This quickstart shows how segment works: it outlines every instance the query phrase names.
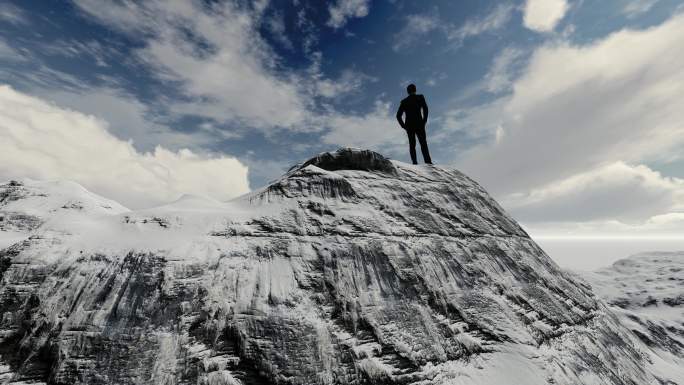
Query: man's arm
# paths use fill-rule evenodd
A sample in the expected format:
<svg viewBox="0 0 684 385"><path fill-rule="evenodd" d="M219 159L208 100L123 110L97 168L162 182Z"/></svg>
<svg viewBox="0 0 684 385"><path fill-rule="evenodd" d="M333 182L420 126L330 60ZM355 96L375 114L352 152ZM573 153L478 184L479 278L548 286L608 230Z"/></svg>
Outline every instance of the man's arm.
<svg viewBox="0 0 684 385"><path fill-rule="evenodd" d="M400 103L400 105L398 109L396 114L396 118L400 126L404 129L406 129L405 122L404 124L403 117L404 111L403 106L404 105Z"/></svg>
<svg viewBox="0 0 684 385"><path fill-rule="evenodd" d="M423 112L423 124L425 125L427 123L429 110L426 102L424 96L421 95L421 101Z"/></svg>

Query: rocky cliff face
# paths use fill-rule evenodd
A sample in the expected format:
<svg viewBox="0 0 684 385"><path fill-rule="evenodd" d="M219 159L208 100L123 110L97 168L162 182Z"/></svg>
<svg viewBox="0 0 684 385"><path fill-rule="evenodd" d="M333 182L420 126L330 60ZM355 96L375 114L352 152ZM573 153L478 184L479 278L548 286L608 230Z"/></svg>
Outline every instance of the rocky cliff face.
<svg viewBox="0 0 684 385"><path fill-rule="evenodd" d="M639 349L640 344L595 297L589 287L561 271L481 187L460 172L439 167L406 165L367 151L345 149L316 157L293 168L279 180L258 191L226 203L188 196L168 206L133 212L91 194L53 197L51 186L13 182L0 186L0 217L11 218L12 236L0 252L0 383L99 384L665 384L649 371L649 357ZM18 210L25 199L42 199L58 202L56 208L25 214Z"/></svg>

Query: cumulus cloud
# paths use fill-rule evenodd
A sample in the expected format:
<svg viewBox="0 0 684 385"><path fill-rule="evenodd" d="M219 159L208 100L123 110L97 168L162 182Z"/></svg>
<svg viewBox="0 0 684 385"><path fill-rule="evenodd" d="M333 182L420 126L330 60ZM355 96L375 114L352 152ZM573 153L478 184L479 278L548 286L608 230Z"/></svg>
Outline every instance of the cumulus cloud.
<svg viewBox="0 0 684 385"><path fill-rule="evenodd" d="M134 208L144 207L172 200L184 193L200 194L223 200L248 192L247 168L236 159L224 156L216 157L203 156L184 149L174 152L158 146L153 152L137 152L130 143L116 138L107 131L107 123L99 119L76 111L60 108L42 100L16 91L8 86L0 86L0 140L4 144L0 156L0 179L29 177L39 179L69 179L83 184L86 188Z"/></svg>
<svg viewBox="0 0 684 385"><path fill-rule="evenodd" d="M684 92L684 48L679 37L684 36L684 16L678 15L661 25L643 30L622 30L594 43L578 46L567 43L550 43L536 50L519 78L514 81L512 94L500 99L504 104L502 112L493 118L503 131L500 140L475 148L463 157L461 166L500 196L523 191L590 170L602 165L619 161L635 164L677 156L684 141L684 110L681 106L681 96Z"/></svg>
<svg viewBox="0 0 684 385"><path fill-rule="evenodd" d="M92 86L69 74L42 65L38 68L28 72L22 66L12 66L7 68L4 74L0 75L0 83L11 83L35 97L54 103L60 107L75 110L88 115L92 115L108 123L107 131L120 139L132 142L137 149L143 151L151 151L158 145L171 149L187 148L198 149L209 146L218 140L239 137L238 132L224 130L209 121L205 121L193 130L177 130L169 119L169 115L164 109L164 104L154 100L142 101L125 88L116 78L100 77L102 85Z"/></svg>
<svg viewBox="0 0 684 385"><path fill-rule="evenodd" d="M483 143L463 153L459 166L482 183L536 236L673 236L684 227L684 180L666 177L643 165L673 161L681 158L681 147L684 143L684 113L680 101L684 88L684 50L679 41L684 32L684 15L678 14L659 25L642 30L625 29L588 44L578 45L556 40L537 48L516 75L503 77L504 81L496 80L497 61L507 62L498 57L489 73L477 87L481 91L501 89L504 95L485 105L468 108L456 108L445 115L444 141L451 132L468 136L470 142Z"/></svg>
<svg viewBox="0 0 684 385"><path fill-rule="evenodd" d="M174 135L166 128L154 123L151 113L146 105L124 91L111 88L97 88L93 87L74 90L57 90L53 88L37 89L30 93L34 96L52 102L63 108L74 110L93 116L107 123L108 131L123 140L132 140L138 149L153 149L157 144L162 143L166 146L172 144L170 137Z"/></svg>
<svg viewBox="0 0 684 385"><path fill-rule="evenodd" d="M338 0L328 8L330 16L327 25L335 29L343 27L350 18L361 18L366 16L369 14L370 0Z"/></svg>
<svg viewBox="0 0 684 385"><path fill-rule="evenodd" d="M523 24L529 29L539 32L551 32L565 15L569 7L566 0L527 0L524 7Z"/></svg>
<svg viewBox="0 0 684 385"><path fill-rule="evenodd" d="M631 166L621 162L616 162L551 183L524 193L512 194L504 198L503 203L518 219L527 223L536 222L580 222L617 220L626 223L637 224L656 216L667 215L684 207L684 180L665 177L643 165Z"/></svg>

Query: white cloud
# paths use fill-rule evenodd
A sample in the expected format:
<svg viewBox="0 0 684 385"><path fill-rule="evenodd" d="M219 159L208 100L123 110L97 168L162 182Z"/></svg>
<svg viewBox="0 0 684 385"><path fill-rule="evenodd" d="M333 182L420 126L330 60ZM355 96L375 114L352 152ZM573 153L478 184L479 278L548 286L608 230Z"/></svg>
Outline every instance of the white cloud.
<svg viewBox="0 0 684 385"><path fill-rule="evenodd" d="M114 54L118 54L116 50L100 43L96 40L81 41L73 39L68 40L60 40L42 44L41 50L45 53L57 56L74 57L84 56L90 59L94 59L96 65L103 67L109 66L109 61Z"/></svg>
<svg viewBox="0 0 684 385"><path fill-rule="evenodd" d="M445 31L446 23L440 19L439 15L435 12L427 14L413 14L406 16L403 27L394 37L393 50L398 52L410 46L424 38L428 33L438 30Z"/></svg>
<svg viewBox="0 0 684 385"><path fill-rule="evenodd" d="M330 16L327 25L336 29L343 27L350 18L361 18L366 16L369 14L370 0L338 0L328 8Z"/></svg>
<svg viewBox="0 0 684 385"><path fill-rule="evenodd" d="M457 108L450 110L435 118L435 122L441 129L434 134L433 138L438 141L450 142L455 137L459 137L459 142L469 143L486 141L490 137L495 136L503 123L503 116L502 112L507 102L506 98L501 98L493 101L493 102L466 108ZM475 86L478 90L482 89L482 83Z"/></svg>
<svg viewBox="0 0 684 385"><path fill-rule="evenodd" d="M468 115L473 114L479 114L477 111L482 109L483 105L466 108L460 106L465 105L471 105L473 100L475 100L487 93L495 95L503 95L494 103L486 103L500 106L506 102L509 97L513 85L524 68L524 63L528 58L530 52L514 47L506 47L499 52L491 62L487 72L482 78L461 89L459 93L453 98L448 103L459 107L452 110L448 110L441 115L453 118L458 115L462 118L468 119ZM502 119L503 108L499 108L496 110L490 109L489 115L485 115L478 118L483 126L491 126L492 121ZM483 131L481 126L477 131Z"/></svg>
<svg viewBox="0 0 684 385"><path fill-rule="evenodd" d="M660 0L631 0L623 7L622 12L630 18L638 16L651 10L651 8L657 4Z"/></svg>
<svg viewBox="0 0 684 385"><path fill-rule="evenodd" d="M430 32L441 27L443 23L436 12L432 14L420 14L408 15L406 18L406 26L405 32L410 36L411 33L421 34L425 34Z"/></svg>
<svg viewBox="0 0 684 385"><path fill-rule="evenodd" d="M450 30L448 33L448 37L450 40L454 40L460 43L467 38L489 32L498 30L505 26L511 18L514 8L512 4L499 4L489 13L483 17L470 19L463 24L460 28Z"/></svg>
<svg viewBox="0 0 684 385"><path fill-rule="evenodd" d="M319 31L315 24L307 15L307 9L304 7L297 12L297 20L296 24L299 29L302 42L302 48L305 53L309 54L313 51L315 46L318 41L318 35Z"/></svg>
<svg viewBox="0 0 684 385"><path fill-rule="evenodd" d="M68 74L45 67L37 71L16 71L7 79L13 79L34 96L107 122L107 130L118 139L131 142L137 151L152 152L158 144L171 151L186 147L196 151L219 140L238 137L254 128L260 129L266 137L281 129L300 131L336 131L342 118L332 103L342 95L357 92L367 83L377 80L353 69L342 70L337 78L327 78L321 69L322 56L309 45L306 52L313 62L307 69L289 70L258 33L265 29L277 34L284 27L280 16L264 12L267 2L246 2L239 8L233 3L208 4L182 1L116 2L102 2L91 0L78 0L77 4L85 17L130 35L143 45L125 60L149 71L167 85L176 86L180 94L169 93L144 101L127 92L124 85L113 79L102 86L93 87ZM119 52L90 41L60 40L52 47L46 47L53 54L72 56L89 55L105 66L109 60L118 60ZM169 124L178 121L179 115L194 115L203 118L193 131L170 129ZM313 35L313 25L304 19L305 25L299 26Z"/></svg>
<svg viewBox="0 0 684 385"><path fill-rule="evenodd" d="M383 148L390 152L398 145L403 143L407 140L406 136L394 117L394 112L390 110L391 103L378 100L375 104L373 111L363 115L351 113L347 115L335 114L325 117L325 125L329 127L330 131L323 136L323 142L343 146L359 147L373 149Z"/></svg>
<svg viewBox="0 0 684 385"><path fill-rule="evenodd" d="M493 93L499 93L503 91L508 91L512 85L514 74L514 65L522 56L524 52L519 49L507 47L495 58L484 80L486 91Z"/></svg>
<svg viewBox="0 0 684 385"><path fill-rule="evenodd" d="M494 127L501 123L504 134L499 142L479 147L464 155L461 166L500 196L523 191L618 161L641 163L679 155L684 139L684 110L681 106L681 97L684 93L684 46L680 43L684 32L684 16L678 15L659 26L643 30L622 30L589 45L575 46L565 43L553 43L539 48L532 56L522 75L514 82L513 93L501 99L504 105L501 113L491 118Z"/></svg>
<svg viewBox="0 0 684 385"><path fill-rule="evenodd" d="M681 97L684 93L684 47L679 43L684 33L684 15L678 14L660 25L641 30L625 29L583 46L556 40L538 48L532 55L518 77L513 79L509 92L495 101L479 107L455 109L445 116L444 140L455 131L478 142L486 136L488 141L462 154L460 167L492 191L534 236L554 236L597 237L672 236L684 230L684 180L666 177L644 166L629 166L682 158L680 147L684 144L684 111L681 107ZM478 86L480 92L487 89L489 75Z"/></svg>
<svg viewBox="0 0 684 385"><path fill-rule="evenodd" d="M0 4L0 19L14 25L26 24L28 23L28 19L24 12L19 8L9 3L5 2L6 3Z"/></svg>
<svg viewBox="0 0 684 385"><path fill-rule="evenodd" d="M620 250L624 241L649 240L659 240L664 241L676 239L684 242L684 179L667 177L642 165L630 166L620 161L557 181L525 193L512 194L502 198L501 202L535 239L543 240L542 247L552 247L552 251L565 255L562 250L570 244L553 245L555 241L568 242L583 241L587 249L581 252L594 261L602 260L612 253L621 258L627 254L617 255L614 250ZM612 243L605 246L614 248L613 253L601 250L598 244L585 243L591 240L606 241L613 239ZM630 253L641 251L639 247L654 248L653 243L649 246L632 245ZM579 262L576 258L568 263Z"/></svg>
<svg viewBox="0 0 684 385"><path fill-rule="evenodd" d="M182 96L169 99L167 110L172 114L197 116L212 120L233 130L232 135L239 135L251 128L261 129L267 136L278 130L304 132L321 131L318 97L331 98L357 90L371 78L352 70L343 71L339 79L329 79L322 74L320 53L313 51L309 41L305 48L312 62L309 69L297 71L284 67L282 61L259 33L262 26L276 34L284 29L282 17L277 14L263 17L268 2L264 1L240 7L233 3L220 3L209 5L184 1L162 1L152 0L141 3L101 3L94 0L76 0L86 14L107 25L144 40L144 46L136 52L137 60L150 68L152 73L168 84L176 84ZM339 2L335 5L341 10L351 10L356 3ZM312 26L303 18L300 26L309 36ZM291 42L281 40L280 43L288 47Z"/></svg>
<svg viewBox="0 0 684 385"><path fill-rule="evenodd" d="M338 79L317 78L315 82L316 90L315 89L316 94L326 98L333 98L337 97L360 90L365 82L374 82L378 79L352 70L343 70Z"/></svg>
<svg viewBox="0 0 684 385"><path fill-rule="evenodd" d="M78 111L87 115L92 115L101 120L108 122L108 131L120 139L132 142L137 149L143 151L152 151L158 145L171 149L188 148L192 150L198 150L214 143L218 140L239 137L240 133L226 130L209 120L201 124L193 131L177 129L168 118L169 114L164 111L164 101L149 101L145 103L129 92L116 79L101 77L104 86L91 86L66 73L42 66L32 71L26 71L19 67L7 68L7 76L0 81L13 82L29 94L55 104L59 107Z"/></svg>
<svg viewBox="0 0 684 385"><path fill-rule="evenodd" d="M130 143L117 139L107 131L107 124L103 121L76 111L60 108L34 97L20 93L7 86L0 86L0 140L3 144L3 150L0 154L0 179L28 177L39 179L69 179L81 183L87 188L131 207L142 207L172 200L184 193L200 194L223 200L248 192L247 168L235 158L202 156L187 150L174 152L158 146L153 152L143 153L136 151Z"/></svg>
<svg viewBox="0 0 684 385"><path fill-rule="evenodd" d="M12 61L13 62L26 60L26 58L18 51L6 43L4 40L0 39L0 60Z"/></svg>
<svg viewBox="0 0 684 385"><path fill-rule="evenodd" d="M277 12L267 18L266 25L274 38L277 41L285 48L291 50L294 48L292 41L287 37L287 31L283 15L282 13Z"/></svg>
<svg viewBox="0 0 684 385"><path fill-rule="evenodd" d="M499 4L488 13L482 16L469 19L461 26L456 26L440 18L437 12L422 14L412 14L407 16L403 27L394 37L393 50L399 51L408 47L420 41L424 41L425 36L432 32L437 31L441 32L447 40L459 47L468 38L486 33L496 31L504 27L508 22L513 14L514 8L512 4Z"/></svg>
<svg viewBox="0 0 684 385"><path fill-rule="evenodd" d="M684 180L665 177L643 165L631 166L621 162L616 162L590 171L581 173L559 181L555 181L525 193L512 194L502 199L502 204L510 210L516 218L526 223L537 222L581 222L614 220L633 224L642 223L655 216L667 215L684 207Z"/></svg>
<svg viewBox="0 0 684 385"><path fill-rule="evenodd" d="M523 24L529 29L539 32L550 32L555 28L559 21L563 19L569 7L566 0L527 0L524 7Z"/></svg>
<svg viewBox="0 0 684 385"><path fill-rule="evenodd" d="M99 87L83 88L72 90L60 90L49 88L31 88L29 93L34 96L56 104L60 107L75 110L107 122L107 130L121 140L130 141L139 151L152 151L158 144L169 149L175 149L188 148L192 150L201 149L222 139L236 138L240 135L233 131L228 131L218 127L210 121L206 121L198 126L198 130L192 131L177 130L170 127L170 123L163 121L164 117L154 112L154 108L142 102L126 91L112 87Z"/></svg>
<svg viewBox="0 0 684 385"><path fill-rule="evenodd" d="M431 87L433 87L439 84L449 77L446 73L440 72L442 73L434 73L425 79L425 84Z"/></svg>
<svg viewBox="0 0 684 385"><path fill-rule="evenodd" d="M161 143L168 147L170 141L160 137L164 135L170 135L168 129L154 123L152 118L149 118L150 113L147 106L131 95L119 90L108 88L89 88L75 91L49 89L32 89L31 94L49 102L54 102L58 107L75 110L85 114L91 115L100 120L108 122L108 130L122 140L132 140L137 148L143 148L150 149Z"/></svg>
<svg viewBox="0 0 684 385"><path fill-rule="evenodd" d="M678 239L684 241L682 233L684 226L684 213L677 212L654 216L641 223L627 223L615 220L601 220L581 222L536 222L522 225L534 239L544 239L589 240L594 239L598 240L607 239L630 241L642 239ZM594 255L595 258L605 258L604 254ZM631 252L641 251L637 249ZM620 258L626 257L623 254Z"/></svg>
<svg viewBox="0 0 684 385"><path fill-rule="evenodd" d="M3 68L4 72L0 72L0 82L4 82L17 84L21 84L23 88L32 88L36 87L48 89L60 89L74 91L84 89L85 84L75 76L46 66L38 61L37 67L30 70L22 66L7 66ZM28 53L27 58L33 59L32 55Z"/></svg>
<svg viewBox="0 0 684 385"><path fill-rule="evenodd" d="M178 102L170 109L180 114L196 115L234 124L265 129L276 127L299 129L308 113L310 102L300 89L298 76L276 70L278 58L262 38L258 30L264 5L255 6L251 10L240 9L231 3L215 4L209 8L193 2L178 1L172 2L149 1L142 3L101 3L90 0L80 0L76 3L86 12L104 23L136 36L146 36L145 46L137 52L140 60L150 66L161 79L168 82L178 82L186 100Z"/></svg>

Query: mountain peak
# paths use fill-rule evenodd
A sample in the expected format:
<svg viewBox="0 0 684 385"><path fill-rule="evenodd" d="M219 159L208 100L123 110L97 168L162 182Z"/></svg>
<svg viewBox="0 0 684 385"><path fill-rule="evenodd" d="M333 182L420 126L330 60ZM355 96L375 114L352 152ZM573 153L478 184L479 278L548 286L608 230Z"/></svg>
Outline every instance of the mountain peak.
<svg viewBox="0 0 684 385"><path fill-rule="evenodd" d="M189 197L169 206L92 218L84 226L65 221L59 229L38 225L27 239L0 250L0 369L0 379L57 383L354 384L451 384L456 377L460 384L582 384L588 377L608 385L652 383L654 378L629 335L596 299L587 286L559 269L510 216L476 182L454 169L408 165L367 150L342 149L307 160L264 189L224 204ZM502 377L502 367L513 375Z"/></svg>
<svg viewBox="0 0 684 385"><path fill-rule="evenodd" d="M341 148L334 152L324 152L304 162L303 164L293 167L293 169L300 169L312 165L328 171L347 170L355 170L379 172L392 175L397 175L396 169L391 161L380 154L374 151L355 148Z"/></svg>

